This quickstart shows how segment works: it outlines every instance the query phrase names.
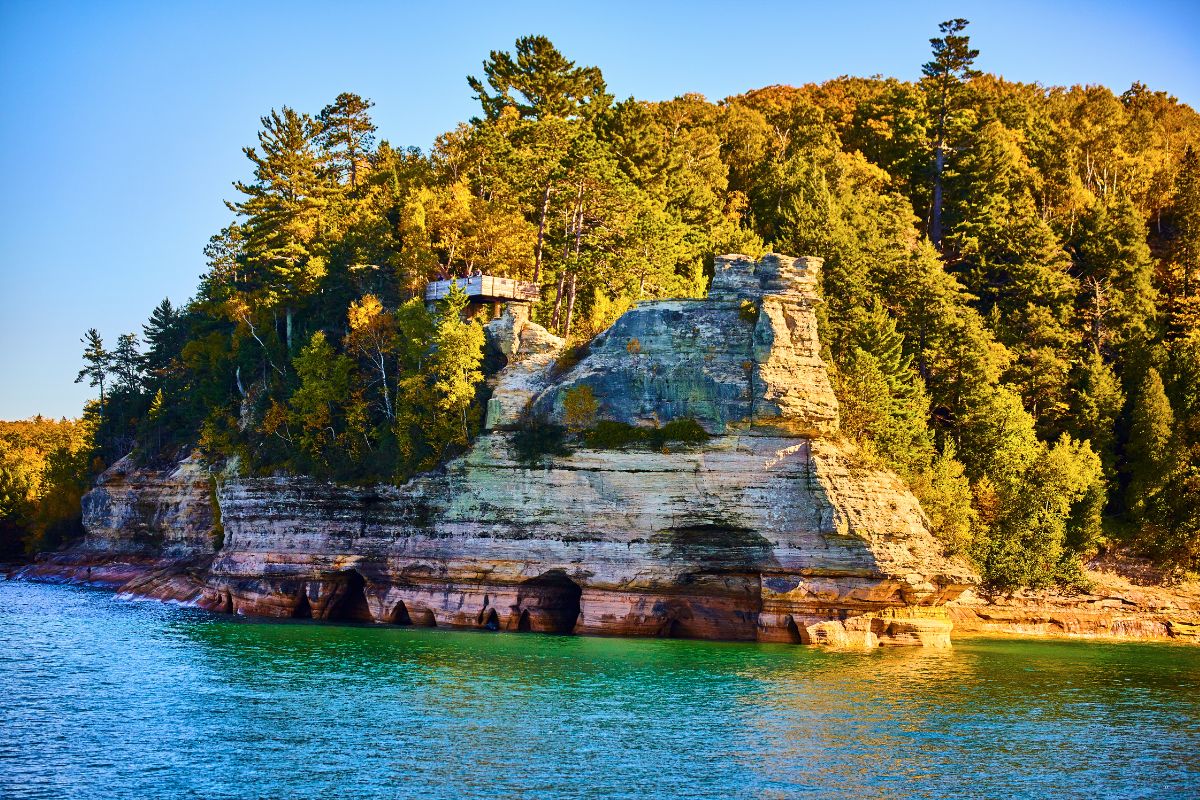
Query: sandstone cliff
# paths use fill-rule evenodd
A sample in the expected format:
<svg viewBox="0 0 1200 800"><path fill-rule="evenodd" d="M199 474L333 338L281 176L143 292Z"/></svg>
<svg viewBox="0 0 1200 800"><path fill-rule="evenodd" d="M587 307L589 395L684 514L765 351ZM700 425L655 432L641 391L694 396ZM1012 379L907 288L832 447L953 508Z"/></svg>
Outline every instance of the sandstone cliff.
<svg viewBox="0 0 1200 800"><path fill-rule="evenodd" d="M188 463L154 487L137 485L122 473L107 477L85 500L86 553L168 558L128 589L236 613L516 630L696 637L832 644L946 644L951 626L944 604L975 581L968 567L944 557L915 498L895 475L862 465L837 438L838 408L820 352L816 323L818 259L719 257L709 299L647 302L626 313L570 367L556 363L564 343L521 317L508 314L488 326L489 345L506 365L493 377L486 432L464 456L403 486L346 487L299 478L219 477L217 495L225 539L210 568L212 518L208 477ZM711 435L706 441L665 446L530 452L524 438L529 428L562 425L568 396L586 386L595 401L595 419L644 427L691 419Z"/></svg>

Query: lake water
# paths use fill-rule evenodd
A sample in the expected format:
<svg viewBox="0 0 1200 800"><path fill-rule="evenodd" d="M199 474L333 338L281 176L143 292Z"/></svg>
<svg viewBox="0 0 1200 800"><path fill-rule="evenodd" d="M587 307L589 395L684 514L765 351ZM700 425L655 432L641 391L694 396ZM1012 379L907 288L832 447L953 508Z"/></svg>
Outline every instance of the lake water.
<svg viewBox="0 0 1200 800"><path fill-rule="evenodd" d="M897 650L851 653L779 645L575 637L248 621L150 602L123 601L97 590L0 581L0 797L395 798L467 798L1120 797L1200 797L1200 648L1160 644L968 639L948 651Z"/></svg>

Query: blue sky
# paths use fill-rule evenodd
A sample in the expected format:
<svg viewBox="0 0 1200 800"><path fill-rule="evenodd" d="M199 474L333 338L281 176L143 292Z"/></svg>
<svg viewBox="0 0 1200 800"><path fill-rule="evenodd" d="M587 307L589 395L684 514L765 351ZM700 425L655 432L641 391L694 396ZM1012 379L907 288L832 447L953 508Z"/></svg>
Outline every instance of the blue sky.
<svg viewBox="0 0 1200 800"><path fill-rule="evenodd" d="M261 114L285 104L314 113L343 90L371 97L381 139L427 148L436 135L477 112L465 81L492 49L509 49L520 34L543 33L577 63L601 66L613 94L658 100L694 91L715 99L773 83L801 84L848 74L917 78L940 20L960 16L970 19L972 43L982 51L976 66L1014 80L1051 84L1100 83L1121 91L1136 79L1197 106L1200 96L1200 6L1186 2L1089 2L651 3L435 3L19 2L0 0L0 229L0 418L75 415L94 390L71 383L79 366L80 335L94 325L109 342L140 325L163 296L179 304L189 298L204 267L201 247L230 217L221 201L234 196L230 183L249 174L240 147L253 143Z"/></svg>

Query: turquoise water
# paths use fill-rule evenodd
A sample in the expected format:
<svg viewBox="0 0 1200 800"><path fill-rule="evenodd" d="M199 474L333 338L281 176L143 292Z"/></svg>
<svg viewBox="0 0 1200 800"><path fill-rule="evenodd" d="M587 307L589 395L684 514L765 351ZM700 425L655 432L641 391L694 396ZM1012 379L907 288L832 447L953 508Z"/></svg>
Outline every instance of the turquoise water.
<svg viewBox="0 0 1200 800"><path fill-rule="evenodd" d="M1129 797L1200 796L1200 648L1167 645L976 639L960 641L951 651L891 650L849 654L778 645L572 637L249 621L149 602L129 602L96 590L0 581L0 797L456 798Z"/></svg>

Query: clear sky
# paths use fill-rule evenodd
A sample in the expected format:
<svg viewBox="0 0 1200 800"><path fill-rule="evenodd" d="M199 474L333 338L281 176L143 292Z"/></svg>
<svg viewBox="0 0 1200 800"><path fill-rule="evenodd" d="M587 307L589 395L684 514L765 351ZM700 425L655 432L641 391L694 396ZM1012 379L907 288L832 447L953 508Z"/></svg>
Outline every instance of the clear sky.
<svg viewBox="0 0 1200 800"><path fill-rule="evenodd" d="M1200 100L1200 4L1193 2L779 2L491 3L177 2L0 2L0 291L0 418L75 415L94 390L72 383L79 364L81 333L95 325L111 345L121 332L136 331L163 296L181 304L189 298L204 267L201 248L231 217L221 201L234 196L230 182L249 175L240 147L254 143L260 115L285 104L314 114L343 90L372 98L379 135L396 145L428 147L436 135L477 112L465 81L492 49L509 49L520 34L545 34L576 63L600 66L615 96L659 100L694 91L715 99L773 83L801 84L848 74L917 78L940 20L966 16L979 68L1016 80L1051 84L1100 83L1120 92L1137 79L1196 107Z"/></svg>

